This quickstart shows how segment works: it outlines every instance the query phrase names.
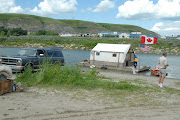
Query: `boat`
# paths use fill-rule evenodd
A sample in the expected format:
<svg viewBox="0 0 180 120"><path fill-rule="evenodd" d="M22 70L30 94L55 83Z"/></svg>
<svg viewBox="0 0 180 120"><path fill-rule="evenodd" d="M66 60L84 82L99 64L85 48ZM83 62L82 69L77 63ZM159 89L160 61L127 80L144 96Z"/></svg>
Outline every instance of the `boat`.
<svg viewBox="0 0 180 120"><path fill-rule="evenodd" d="M151 69L151 75L158 76L159 76L159 74L160 70L158 69Z"/></svg>
<svg viewBox="0 0 180 120"><path fill-rule="evenodd" d="M159 76L160 72L160 70L158 69L151 69L151 75L158 76ZM166 73L166 76L168 76L168 73Z"/></svg>

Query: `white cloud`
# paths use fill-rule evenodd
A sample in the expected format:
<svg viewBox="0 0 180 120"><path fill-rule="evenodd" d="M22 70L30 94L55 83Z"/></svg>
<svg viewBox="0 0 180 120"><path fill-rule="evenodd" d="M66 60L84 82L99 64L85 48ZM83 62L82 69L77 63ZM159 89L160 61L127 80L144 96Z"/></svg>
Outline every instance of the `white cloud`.
<svg viewBox="0 0 180 120"><path fill-rule="evenodd" d="M118 11L119 9L119 12L116 17L118 18L131 19L149 19L147 20L154 19L168 19L175 20L180 18L180 0L159 0L155 5L152 0L134 0L132 1L126 1L124 4L124 5L119 6Z"/></svg>
<svg viewBox="0 0 180 120"><path fill-rule="evenodd" d="M163 24L161 21L160 23L156 23L153 27L152 29L155 31L157 31L161 29L159 27L163 26Z"/></svg>
<svg viewBox="0 0 180 120"><path fill-rule="evenodd" d="M92 11L92 8L88 7L87 9L88 11Z"/></svg>
<svg viewBox="0 0 180 120"><path fill-rule="evenodd" d="M32 10L30 12L35 14L42 15L50 15L64 13L72 13L76 11L77 10L76 5L79 3L75 0L44 0L44 1L39 3L38 7L36 7Z"/></svg>
<svg viewBox="0 0 180 120"><path fill-rule="evenodd" d="M170 22L163 22L157 23L153 26L152 31L158 32L159 34L166 35L180 35L180 21L170 21L172 22L168 21Z"/></svg>
<svg viewBox="0 0 180 120"><path fill-rule="evenodd" d="M17 6L15 3L15 0L0 0L0 13L23 13L23 8L22 10L21 6Z"/></svg>
<svg viewBox="0 0 180 120"><path fill-rule="evenodd" d="M80 10L81 13L85 13L87 11L83 9Z"/></svg>
<svg viewBox="0 0 180 120"><path fill-rule="evenodd" d="M105 12L112 8L115 8L115 3L112 1L108 0L104 0L100 2L96 7L97 8L92 11L94 12Z"/></svg>

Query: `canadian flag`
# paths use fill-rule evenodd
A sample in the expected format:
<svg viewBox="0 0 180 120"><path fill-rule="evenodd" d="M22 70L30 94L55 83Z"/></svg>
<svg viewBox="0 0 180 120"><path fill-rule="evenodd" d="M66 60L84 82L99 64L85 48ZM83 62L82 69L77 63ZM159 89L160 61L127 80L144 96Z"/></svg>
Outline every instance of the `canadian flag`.
<svg viewBox="0 0 180 120"><path fill-rule="evenodd" d="M141 36L141 44L157 44L157 37L153 37Z"/></svg>

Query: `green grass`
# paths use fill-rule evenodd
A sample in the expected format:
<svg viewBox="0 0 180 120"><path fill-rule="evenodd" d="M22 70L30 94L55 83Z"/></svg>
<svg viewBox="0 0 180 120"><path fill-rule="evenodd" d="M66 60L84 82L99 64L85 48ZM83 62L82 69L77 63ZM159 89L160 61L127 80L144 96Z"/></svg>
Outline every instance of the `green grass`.
<svg viewBox="0 0 180 120"><path fill-rule="evenodd" d="M96 96L96 97L104 102L104 104L120 103L122 106L153 105L167 105L171 98L172 98L173 100L175 95L178 100L180 95L179 93L180 91L176 89L172 88L161 89L157 86L146 82L141 80L120 80L120 82L114 82L109 78L107 78L103 76L99 76L97 70L93 69L89 71L83 72L79 67L75 66L71 66L65 65L67 66L62 67L59 65L52 65L48 63L44 62L44 63L41 67L40 71L33 73L32 74L31 69L27 69L24 73L17 74L16 80L14 81L18 82L22 82L23 87L41 87L54 90L63 90L74 93L73 94L72 99L84 100L91 96L88 95Z"/></svg>
<svg viewBox="0 0 180 120"><path fill-rule="evenodd" d="M97 89L114 90L119 90L138 91L141 93L147 92L158 92L162 91L158 87L154 85L150 85L143 81L139 80L125 80L117 82L112 82L110 79L103 76L99 76L97 70L95 69L90 70L85 72L81 70L78 66L70 66L66 65L62 67L58 64L54 65L52 65L48 62L44 62L41 66L41 67L40 71L33 73L32 73L30 68L29 68L24 72L20 74L17 74L16 82L22 82L25 86L29 87L34 86L63 86L73 88L93 89ZM165 91L169 93L178 92L180 91L173 88L167 88Z"/></svg>
<svg viewBox="0 0 180 120"><path fill-rule="evenodd" d="M52 65L48 63L44 63L42 66L40 71L33 73L32 73L30 69L28 69L23 73L17 75L16 82L22 82L23 84L24 85L28 87L35 86L57 86L73 88L93 89L100 89L98 88L105 89L109 89L126 90L131 91L135 90L139 90L142 88L139 86L133 85L128 82L124 81L118 82L119 83L108 81L103 81L102 79L103 77L98 76L97 73L96 69L94 69L90 71L83 72L79 67L75 66L69 66L67 65L63 67L60 67L60 65Z"/></svg>
<svg viewBox="0 0 180 120"><path fill-rule="evenodd" d="M88 21L76 20L59 20L64 23L65 23L73 28L76 32L81 33L96 33L100 31L107 31L109 30L100 25L96 23ZM96 30L94 31L91 30Z"/></svg>
<svg viewBox="0 0 180 120"><path fill-rule="evenodd" d="M179 93L180 96L180 90L173 88L166 88L166 90L165 88L166 92L173 94L174 93Z"/></svg>

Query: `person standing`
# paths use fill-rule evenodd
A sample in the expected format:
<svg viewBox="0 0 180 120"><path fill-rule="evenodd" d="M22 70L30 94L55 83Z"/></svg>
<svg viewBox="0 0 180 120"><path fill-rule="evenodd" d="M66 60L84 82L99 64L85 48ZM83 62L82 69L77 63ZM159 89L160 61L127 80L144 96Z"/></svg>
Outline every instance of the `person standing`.
<svg viewBox="0 0 180 120"><path fill-rule="evenodd" d="M164 52L162 58L161 56L159 60L160 68L159 81L159 87L162 88L163 88L163 81L166 75L166 70L167 66L169 66L167 62L167 57L166 59L167 55L167 52Z"/></svg>
<svg viewBox="0 0 180 120"><path fill-rule="evenodd" d="M136 70L138 59L139 58L135 55L134 54L133 61L134 67Z"/></svg>

